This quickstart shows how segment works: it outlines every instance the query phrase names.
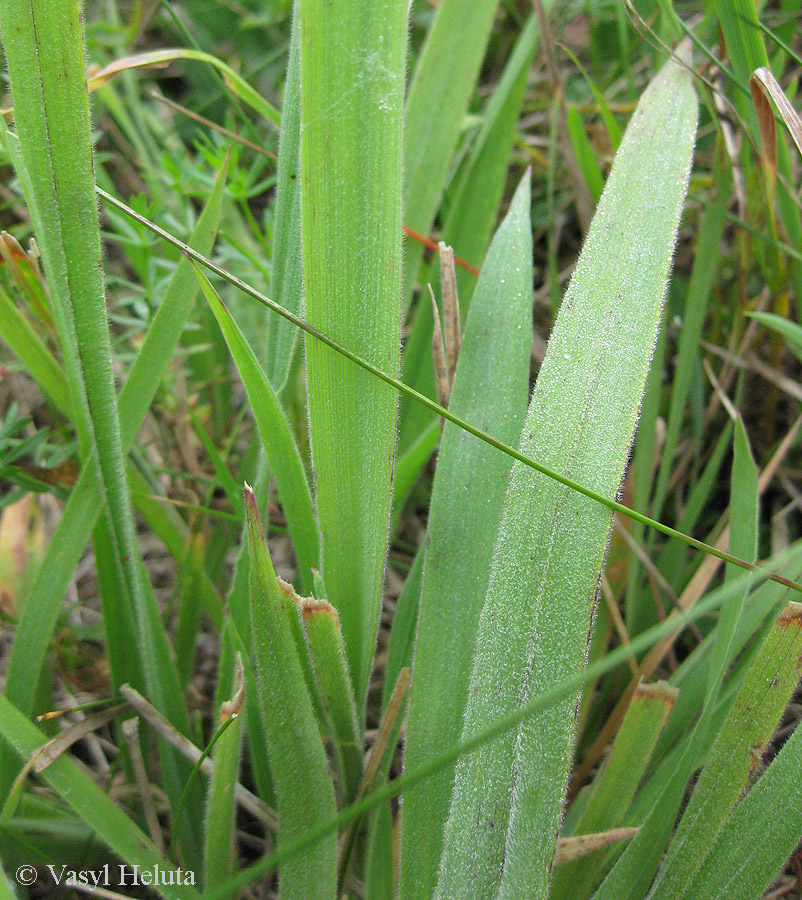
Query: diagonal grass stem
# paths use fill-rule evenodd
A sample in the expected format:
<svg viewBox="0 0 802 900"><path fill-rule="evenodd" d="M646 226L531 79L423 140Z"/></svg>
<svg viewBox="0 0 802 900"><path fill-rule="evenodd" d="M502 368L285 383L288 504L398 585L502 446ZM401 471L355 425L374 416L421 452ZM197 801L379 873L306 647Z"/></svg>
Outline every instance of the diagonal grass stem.
<svg viewBox="0 0 802 900"><path fill-rule="evenodd" d="M746 561L651 518L617 501L611 500L592 490L553 470L487 434L477 427L461 419L434 401L363 359L287 310L225 269L219 266L99 187L97 192L101 198L138 222L197 262L279 315L292 322L306 333L401 392L427 407L432 411L467 432L536 471L622 515L728 563L749 571L758 572L765 577L802 594L802 584L773 572L766 571L763 566Z"/></svg>

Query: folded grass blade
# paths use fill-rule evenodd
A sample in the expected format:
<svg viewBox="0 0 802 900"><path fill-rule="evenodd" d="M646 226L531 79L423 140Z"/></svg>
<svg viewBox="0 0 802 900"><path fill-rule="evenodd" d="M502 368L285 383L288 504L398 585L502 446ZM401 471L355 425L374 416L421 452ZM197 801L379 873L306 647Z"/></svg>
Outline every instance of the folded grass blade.
<svg viewBox="0 0 802 900"><path fill-rule="evenodd" d="M328 764L299 658L290 616L300 617L300 610L281 590L276 579L252 490L246 486L245 503L248 532L252 638L252 658L257 677L258 700L268 741L268 748L278 802L279 823L279 845L306 833L318 823L332 818L336 811L333 785L328 773ZM315 897L321 900L335 900L337 858L336 835L332 834L307 852L288 861L280 870L280 897L286 900Z"/></svg>
<svg viewBox="0 0 802 900"><path fill-rule="evenodd" d="M670 61L649 86L629 124L557 320L533 394L521 441L521 453L538 458L612 499L620 487L651 358L689 174L698 107L687 70ZM513 465L485 603L481 615L463 732L463 740L582 670L592 612L611 525L610 512L523 466ZM578 692L459 762L447 827L436 898L545 897L565 792Z"/></svg>
<svg viewBox="0 0 802 900"><path fill-rule="evenodd" d="M356 797L362 775L363 759L363 739L360 728L336 610L325 600L306 598L301 600L301 610L310 652L320 688L321 696L328 712L333 729L332 739L336 741L343 762L340 788L345 804Z"/></svg>

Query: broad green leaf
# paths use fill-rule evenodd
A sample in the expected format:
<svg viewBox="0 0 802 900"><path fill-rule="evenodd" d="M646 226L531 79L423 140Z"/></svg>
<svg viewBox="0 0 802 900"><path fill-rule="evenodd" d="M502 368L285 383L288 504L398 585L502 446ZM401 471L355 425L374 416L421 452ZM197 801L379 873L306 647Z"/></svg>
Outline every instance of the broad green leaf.
<svg viewBox="0 0 802 900"><path fill-rule="evenodd" d="M410 227L424 234L429 233L439 205L447 174L480 69L499 0L444 0L437 8L437 13L419 57L409 89L406 107L404 138L404 221ZM424 249L418 242L408 241L405 249L404 268L404 306L409 305Z"/></svg>
<svg viewBox="0 0 802 900"><path fill-rule="evenodd" d="M127 865L138 865L144 870L152 871L156 865L164 872L176 872L175 867L161 855L153 843L77 764L68 755L62 754L41 772L41 776L62 798ZM30 759L47 741L47 737L4 697L0 695L0 736L24 762ZM192 867L188 866L182 873L181 885L158 885L158 893L169 900L199 900L200 896L197 890L186 882Z"/></svg>
<svg viewBox="0 0 802 900"><path fill-rule="evenodd" d="M404 0L382 0L366 5L355 0L333 5L323 0L300 0L301 52L301 154L304 299L307 322L391 376L398 376L400 347L402 126L408 3ZM330 600L338 610L358 709L363 710L377 632L389 521L397 400L394 390L314 339L306 342L309 419L317 504L322 540L322 570Z"/></svg>
<svg viewBox="0 0 802 900"><path fill-rule="evenodd" d="M283 307L297 314L301 313L303 306L303 288L301 230L300 121L300 45L298 0L295 0L287 73L284 91L277 172L271 288L272 294ZM267 334L265 367L268 379L275 392L280 393L288 377L297 338L297 330L289 321L277 316L268 316L266 323Z"/></svg>
<svg viewBox="0 0 802 900"><path fill-rule="evenodd" d="M638 685L606 761L589 788L584 808L570 832L571 836L597 833L614 829L621 825L628 808L650 761L656 742L673 708L678 691L664 683L652 685ZM556 869L549 894L552 900L575 900L585 897L598 879L599 863L603 856L603 851L599 851L562 865Z"/></svg>
<svg viewBox="0 0 802 900"><path fill-rule="evenodd" d="M298 654L290 617L300 618L299 606L288 601L277 582L252 491L246 487L245 501L249 546L249 569L252 629L252 659L256 670L259 705L266 734L280 817L279 845L302 835L319 822L332 818L336 811L333 785L328 773L328 764ZM280 898L291 900L314 897L323 900L334 900L336 888L336 835L332 834L305 853L287 862L280 870Z"/></svg>
<svg viewBox="0 0 802 900"><path fill-rule="evenodd" d="M580 258L560 310L531 401L521 441L520 450L612 499L619 490L646 380L688 180L696 125L696 100L687 70L672 61L661 70L644 94L624 136ZM466 739L581 670L612 518L608 509L517 463L512 469L484 607L480 619L462 738ZM567 779L578 693L574 693L458 763L436 897L545 897Z"/></svg>
<svg viewBox="0 0 802 900"><path fill-rule="evenodd" d="M413 769L459 738L466 701L477 626L486 589L512 461L448 422L444 429L430 507L404 764ZM451 396L450 409L510 443L520 434L527 397L531 341L531 270L530 179L527 173L518 187L509 212L491 244L472 303ZM401 898L427 897L433 895L454 774L450 768L404 797L401 859Z"/></svg>
<svg viewBox="0 0 802 900"><path fill-rule="evenodd" d="M254 353L235 321L204 274L195 265L195 271L202 290L223 334L243 382L272 473L283 505L298 562L299 578L305 590L311 588L312 572L319 564L319 536L311 495L300 455L289 423L282 407Z"/></svg>
<svg viewBox="0 0 802 900"><path fill-rule="evenodd" d="M694 881L683 895L683 900L729 900L733 897L755 900L764 893L799 840L799 823L802 818L802 784L799 773L802 762L802 730L797 728L768 769L737 807L721 830ZM792 604L794 611L785 623L787 630L800 632L799 605Z"/></svg>

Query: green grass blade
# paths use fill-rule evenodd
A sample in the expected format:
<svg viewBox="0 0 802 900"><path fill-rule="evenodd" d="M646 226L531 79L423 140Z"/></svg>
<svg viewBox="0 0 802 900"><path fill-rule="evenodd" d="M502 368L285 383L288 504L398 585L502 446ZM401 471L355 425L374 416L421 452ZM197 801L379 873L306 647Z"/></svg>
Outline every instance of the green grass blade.
<svg viewBox="0 0 802 900"><path fill-rule="evenodd" d="M507 179L510 155L517 131L517 126L531 63L538 45L539 33L537 18L533 15L521 33L496 89L484 112L483 121L460 175L443 226L443 240L463 258L481 267L497 217ZM428 395L435 395L433 368L429 361L433 323L432 309L429 303L419 303L415 312L411 330L405 340L402 364L405 381ZM400 413L399 447L403 453L428 422L436 420L432 413L403 397ZM462 321L466 321L470 302L476 283L476 276L459 266L456 273ZM428 279L434 285L439 279L439 259L434 257Z"/></svg>
<svg viewBox="0 0 802 900"><path fill-rule="evenodd" d="M693 376L709 298L717 271L726 214L731 191L731 179L729 162L718 166L717 191L715 197L707 206L702 217L692 271L687 293L671 395L671 402L667 422L666 432L651 511L656 518L661 518L669 479L675 464L675 454L685 413L685 407Z"/></svg>
<svg viewBox="0 0 802 900"><path fill-rule="evenodd" d="M767 578L802 594L802 585L778 573L767 570L764 564L755 565L697 539L606 496L543 464L488 434L478 427L453 414L439 404L337 342L321 331L288 311L229 271L215 263L98 187L98 195L139 222L168 243L180 249L191 259L218 275L273 312L291 321L308 335L402 394L409 396L441 417L528 467L613 511L622 514L688 546L747 570L760 572Z"/></svg>
<svg viewBox="0 0 802 900"><path fill-rule="evenodd" d="M416 479L438 445L440 438L440 423L429 411L425 410L429 423L428 427L421 431L411 445L398 455L394 474L393 489L393 500L394 516L400 513Z"/></svg>
<svg viewBox="0 0 802 900"><path fill-rule="evenodd" d="M696 99L687 71L671 61L648 87L627 129L553 331L524 426L520 451L546 461L612 499L619 489L646 380L688 179L696 125ZM611 514L521 466L513 466L486 599L480 622L463 738L482 731L488 724L577 673L583 666L592 611L611 524ZM565 790L578 694L574 694L458 765L436 897L543 897L546 892Z"/></svg>
<svg viewBox="0 0 802 900"><path fill-rule="evenodd" d="M647 508L653 485L655 453L658 434L658 421L663 391L663 379L667 340L664 328L659 335L640 413L638 431L633 446L630 477L632 484L632 504L637 508ZM641 558L632 550L628 566L625 601L625 623L629 634L637 634L656 621L654 602L645 599L649 596L641 590L642 568ZM630 530L631 538L639 547L645 544L646 529L642 523L631 523Z"/></svg>
<svg viewBox="0 0 802 900"><path fill-rule="evenodd" d="M356 797L363 771L363 739L360 727L340 628L336 611L327 600L308 599L300 602L310 652L320 689L321 696L329 715L333 731L332 737L338 745L342 761L342 783L339 788L346 804Z"/></svg>
<svg viewBox="0 0 802 900"><path fill-rule="evenodd" d="M97 462L93 458L84 468L50 542L18 627L8 666L6 696L27 715L32 709L39 676L64 595L80 558L89 540L100 509L100 491ZM198 287L190 261L184 259L179 265L120 395L119 404L123 450L129 450L172 355L172 351L187 321ZM226 172L222 169L191 240L201 252L211 252L220 216ZM4 795L13 776L6 766L0 781L0 796Z"/></svg>
<svg viewBox="0 0 802 900"><path fill-rule="evenodd" d="M64 372L26 317L4 290L0 287L0 335L20 362L29 372L43 392L60 412L68 418L74 418L67 384Z"/></svg>
<svg viewBox="0 0 802 900"><path fill-rule="evenodd" d="M467 437L450 422L444 430L431 501L404 764L414 769L460 737L477 627L487 585L511 462L482 442ZM498 230L486 258L471 307L449 407L458 415L482 422L483 428L511 442L520 434L526 403L531 345L531 269L530 180L528 173L519 184L507 217ZM404 799L401 861L401 898L415 898L433 895L454 771L446 770Z"/></svg>
<svg viewBox="0 0 802 900"><path fill-rule="evenodd" d="M176 871L175 867L160 854L154 844L102 790L99 786L66 755L61 755L40 773L44 779L119 857L129 865L139 865L144 870L152 871L156 865L165 872ZM29 760L48 738L6 699L0 695L0 735L22 760ZM187 881L192 866L183 871L181 885L159 886L157 891L168 900L199 900L200 894Z"/></svg>
<svg viewBox="0 0 802 900"><path fill-rule="evenodd" d="M330 820L320 823L308 832L234 877L225 887L210 893L205 900L221 900L225 890L249 884L309 847L313 847L323 838L377 806L423 782L445 766L450 765L460 758L469 756L486 744L567 696L571 695L580 687L615 669L628 659L636 657L667 636L708 615L741 590L747 582L747 576L742 576L736 582L720 587L691 608L682 612L672 621L664 621L635 638L627 646L620 646L599 660L520 707L506 714L482 731L441 752L435 759L415 770L409 770L389 783L384 784L359 802L351 805ZM792 563L798 566L802 553L802 545L798 542L790 548L770 559L771 567L785 571Z"/></svg>
<svg viewBox="0 0 802 900"><path fill-rule="evenodd" d="M300 315L303 305L303 287L301 231L300 122L300 40L298 14L298 0L295 0L286 82L284 92L276 184L276 194L271 292L281 305ZM267 330L265 367L268 379L275 392L279 394L287 380L297 339L297 330L288 321L275 316L269 316L266 325Z"/></svg>
<svg viewBox="0 0 802 900"><path fill-rule="evenodd" d="M391 631L382 696L382 710L386 709L387 704L403 667L412 667L417 628L425 552L425 548L419 548L408 574L397 603Z"/></svg>
<svg viewBox="0 0 802 900"><path fill-rule="evenodd" d="M713 648L705 698L700 717L668 777L664 787L637 835L626 850L600 891L599 898L626 897L634 900L647 887L657 868L668 840L689 779L696 766L699 754L709 741L716 708L716 701L737 642L739 624L751 585L747 581L740 592L722 610ZM737 422L732 480L732 513L734 517L731 534L731 543L748 558L756 558L758 509L757 473L742 424ZM730 567L727 573L731 580L734 570ZM670 890L663 898L673 897Z"/></svg>
<svg viewBox="0 0 802 900"><path fill-rule="evenodd" d="M240 760L242 745L243 715L241 715L243 702L242 670L240 665L236 687L237 692L231 700L223 703L220 712L220 725L224 723L224 716L234 720L219 737L213 750L215 767L209 787L205 825L204 860L204 885L207 890L216 887L229 879L236 869L235 832L235 815L236 809L234 789L239 777ZM231 894L231 900L235 900L236 894Z"/></svg>
<svg viewBox="0 0 802 900"><path fill-rule="evenodd" d="M264 449L282 501L298 562L300 580L304 591L311 590L312 570L319 566L320 542L311 495L300 455L286 415L252 349L209 281L196 265L195 271L202 290L224 336L246 390Z"/></svg>
<svg viewBox="0 0 802 900"><path fill-rule="evenodd" d="M758 311L745 313L762 324L780 334L788 347L798 359L802 360L802 326L776 314Z"/></svg>
<svg viewBox="0 0 802 900"><path fill-rule="evenodd" d="M246 487L245 502L248 531L253 662L257 673L258 698L267 737L280 817L279 845L306 833L316 824L332 817L336 811L333 785L328 773L328 764L299 659L289 616L301 617L297 605L289 602L278 586L252 491ZM306 854L288 861L280 870L280 897L289 900L314 897L323 900L335 900L337 857L336 835L331 835Z"/></svg>
<svg viewBox="0 0 802 900"><path fill-rule="evenodd" d="M366 6L353 0L333 6L323 0L301 0L301 151L304 294L307 321L393 377L398 375L400 347L402 127L408 3L404 0L379 0ZM322 571L331 601L338 611L359 709L364 705L377 631L390 511L397 400L395 392L315 340L306 343L310 434L322 544Z"/></svg>
<svg viewBox="0 0 802 900"><path fill-rule="evenodd" d="M31 209L46 271L75 413L83 461L96 452L102 479L102 492L109 508L116 555L121 562L125 588L136 609L142 604L136 573L137 546L123 458L110 349L94 178L83 35L79 4L71 0L26 3L0 6L0 20L11 81L19 146L35 200Z"/></svg>
<svg viewBox="0 0 802 900"><path fill-rule="evenodd" d="M798 777L802 763L802 729L797 729L777 757L727 821L693 883L683 896L683 900L728 900L733 897L755 900L762 895L798 842L799 836L799 823L802 818L802 783ZM796 622L790 627L799 630L798 612Z"/></svg>
<svg viewBox="0 0 802 900"><path fill-rule="evenodd" d="M420 55L409 89L406 107L404 138L404 221L410 227L424 234L429 233L439 205L447 174L480 69L499 0L445 0L440 5ZM408 240L405 250L404 267L404 286L405 308L409 304L423 253L422 245Z"/></svg>
<svg viewBox="0 0 802 900"><path fill-rule="evenodd" d="M191 60L203 62L212 66L221 74L227 88L238 98L278 128L282 119L278 110L256 91L236 72L231 67L212 55L195 49L181 48L152 51L134 55L113 62L94 74L90 80L90 88L95 89L101 86L120 73L138 68L161 67L176 60Z"/></svg>
<svg viewBox="0 0 802 900"><path fill-rule="evenodd" d="M792 603L775 623L751 666L714 743L660 871L654 892L649 896L656 900L671 900L682 895L700 868L717 835L746 786L802 674L802 606ZM728 604L721 608L724 615Z"/></svg>
<svg viewBox="0 0 802 900"><path fill-rule="evenodd" d="M576 106L570 105L566 117L566 125L571 144L581 173L595 203L599 200L603 189L604 181L600 165L586 132L584 123L580 113Z"/></svg>
<svg viewBox="0 0 802 900"><path fill-rule="evenodd" d="M637 688L614 741L609 756L590 787L587 803L571 831L571 835L591 834L613 829L621 825L634 795L650 761L653 750L671 712L677 695L677 690L664 683L641 685ZM562 865L555 872L549 895L552 900L577 900L587 895L599 877L599 864L604 858L604 851L599 851Z"/></svg>

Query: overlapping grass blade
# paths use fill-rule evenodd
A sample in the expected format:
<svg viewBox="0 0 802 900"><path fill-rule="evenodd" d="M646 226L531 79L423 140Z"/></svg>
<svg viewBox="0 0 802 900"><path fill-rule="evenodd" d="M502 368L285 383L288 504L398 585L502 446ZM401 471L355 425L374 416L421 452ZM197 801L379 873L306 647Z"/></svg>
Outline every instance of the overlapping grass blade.
<svg viewBox="0 0 802 900"><path fill-rule="evenodd" d="M628 517L715 558L747 570L759 572L764 577L802 594L802 585L767 567L768 563L756 565L654 519L571 478L497 439L451 412L434 401L336 341L304 320L288 311L232 273L196 251L179 239L98 187L98 195L142 224L165 241L179 249L202 266L218 275L273 312L291 321L308 335L343 358L399 392L412 398L438 415L533 470L614 512Z"/></svg>
<svg viewBox="0 0 802 900"><path fill-rule="evenodd" d="M407 10L407 0L381 0L366 6L353 0L333 6L323 0L300 0L301 54L301 158L304 297L307 321L393 377L398 375L400 346L402 132ZM338 610L358 707L363 708L377 631L389 520L397 402L395 392L317 341L306 342L310 434L322 545L322 570L330 600Z"/></svg>
<svg viewBox="0 0 802 900"><path fill-rule="evenodd" d="M647 89L628 127L554 329L533 395L520 448L612 498L619 489L648 371L688 179L696 124L696 100L687 71L670 61ZM611 523L610 513L523 466L513 465L485 604L481 615L463 736L464 740L577 672L583 665L593 607ZM566 784L577 699L575 693L458 764L436 897L545 897Z"/></svg>
<svg viewBox="0 0 802 900"><path fill-rule="evenodd" d="M406 106L404 138L404 221L410 227L424 234L429 234L440 201L448 170L484 55L499 0L445 0L440 5L418 60L410 86ZM406 248L404 263L404 288L405 308L409 305L423 252L422 244L409 241Z"/></svg>
<svg viewBox="0 0 802 900"><path fill-rule="evenodd" d="M517 130L518 121L531 64L538 45L539 31L537 18L533 15L526 24L505 67L497 87L484 112L482 125L472 144L470 153L460 169L443 226L443 241L470 262L480 266L490 240L507 179L508 161ZM434 395L434 375L432 366L421 362L428 355L433 325L431 306L421 302L416 309L411 330L406 339L402 367L404 380L427 395ZM405 398L401 402L399 446L404 451L421 434L426 422L434 421L432 414ZM466 321L470 302L476 282L475 276L460 267L456 273L462 320ZM429 280L435 285L439 276L436 257L432 262Z"/></svg>
<svg viewBox="0 0 802 900"><path fill-rule="evenodd" d="M328 765L298 653L290 617L300 618L299 606L287 600L277 582L252 491L246 487L245 500L249 547L250 600L252 627L252 656L257 678L258 700L266 733L280 816L279 843L289 841L306 833L317 823L330 819L336 811L333 785L328 773ZM314 897L323 900L334 900L336 887L336 835L330 835L306 854L289 860L280 870L280 897L287 899Z"/></svg>
<svg viewBox="0 0 802 900"><path fill-rule="evenodd" d="M136 568L137 546L124 467L110 350L94 180L82 25L79 6L67 0L44 4L36 0L27 5L2 5L0 22L12 85L20 159L27 174L20 179L29 189L28 202L49 281L53 312L65 365L83 462L96 453L101 477L101 494L108 503L113 550L124 578L120 588L138 610L143 601Z"/></svg>
<svg viewBox="0 0 802 900"><path fill-rule="evenodd" d="M298 561L300 581L305 591L311 590L312 571L319 566L320 540L311 495L300 455L289 423L283 409L253 351L239 328L209 281L197 266L193 263L203 293L222 331L245 387L269 465L274 476L284 508Z"/></svg>
<svg viewBox="0 0 802 900"><path fill-rule="evenodd" d="M174 871L174 867L159 852L153 843L103 791L99 786L66 755L61 755L42 771L41 776L119 857L129 865L138 865L151 872L156 865L164 872ZM22 760L28 761L47 740L46 736L4 697L0 695L0 735ZM189 874L189 869L183 873L182 884L160 885L155 888L167 900L199 900L200 896L196 889L185 881Z"/></svg>
<svg viewBox="0 0 802 900"><path fill-rule="evenodd" d="M736 896L745 900L757 900L766 890L799 840L799 822L802 817L802 781L798 778L802 759L802 729L797 728L779 754L724 825L695 880L682 896L682 900L724 900ZM799 618L790 627L799 630Z"/></svg>
<svg viewBox="0 0 802 900"><path fill-rule="evenodd" d="M689 778L696 767L701 750L709 743L717 699L736 644L739 624L751 585L747 581L740 592L722 610L713 648L706 693L700 716L677 759L667 769L667 777L658 798L636 837L627 848L596 895L599 900L623 899L634 900L646 890L655 873L672 830ZM748 559L757 557L758 489L757 473L742 423L737 422L736 429L731 495L732 516L730 538L733 549L744 554ZM692 853L680 861L673 874L680 883L688 870L693 871L694 857ZM676 883L663 898L673 897ZM728 568L727 577L731 582L734 570Z"/></svg>
<svg viewBox="0 0 802 900"><path fill-rule="evenodd" d="M491 561L512 462L475 438L467 438L453 423L446 423L441 444L430 509L404 764L414 769L459 737L467 696L476 631L488 581ZM497 232L484 263L467 323L450 405L451 410L512 443L521 432L528 388L531 320L531 270L530 180L528 172L518 187L507 216ZM401 898L430 897L434 890L454 772L445 769L425 785L405 796L401 856Z"/></svg>
<svg viewBox="0 0 802 900"><path fill-rule="evenodd" d="M303 835L241 872L223 887L209 893L205 900L221 900L231 889L251 883L321 840L375 807L423 782L444 767L473 754L480 748L565 697L572 695L582 686L617 668L629 658L634 658L670 635L709 614L743 589L751 576L743 575L736 581L718 588L693 607L681 612L676 619L664 621L633 639L628 645L620 646L601 659L535 698L527 704L504 715L482 731L444 750L434 759L415 770L410 770L378 788L362 800L349 806L332 819L320 823ZM785 570L791 564L798 564L802 554L802 546L798 543L769 559L768 564L777 571Z"/></svg>
<svg viewBox="0 0 802 900"><path fill-rule="evenodd" d="M570 836L603 832L616 828L621 824L648 765L656 743L673 708L678 691L664 682L653 685L640 685L635 693L603 767L587 790L589 795L583 799L583 809L569 831ZM600 878L599 863L604 855L599 851L582 858L566 863L556 869L549 893L551 900L567 900L585 897Z"/></svg>
<svg viewBox="0 0 802 900"><path fill-rule="evenodd" d="M651 897L657 900L681 897L696 875L722 827L760 762L761 756L802 674L802 606L791 603L774 625L751 666L712 748L664 861Z"/></svg>
<svg viewBox="0 0 802 900"><path fill-rule="evenodd" d="M18 627L8 666L6 695L19 709L28 714L32 711L36 687L59 610L70 580L88 541L100 510L100 489L96 459L90 459L73 490L60 522L50 542ZM119 398L122 447L126 452L131 447L142 420L151 402L191 310L197 286L191 263L184 259L178 266ZM208 253L212 247L220 216L226 173L225 167L219 174L208 202L191 239L198 249ZM0 781L3 795L13 776L13 767L5 766Z"/></svg>

